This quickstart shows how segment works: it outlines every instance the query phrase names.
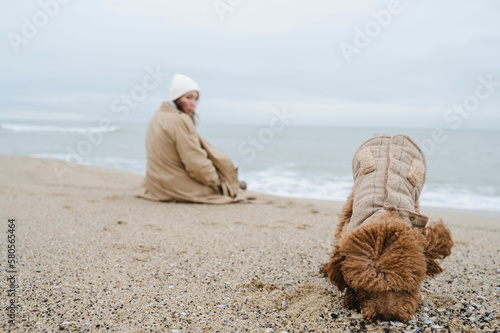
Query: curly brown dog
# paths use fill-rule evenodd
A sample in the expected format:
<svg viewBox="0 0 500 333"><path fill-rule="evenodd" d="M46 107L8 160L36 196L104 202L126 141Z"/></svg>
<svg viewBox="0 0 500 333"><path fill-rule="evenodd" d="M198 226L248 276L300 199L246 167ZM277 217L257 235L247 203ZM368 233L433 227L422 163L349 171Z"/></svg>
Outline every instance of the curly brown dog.
<svg viewBox="0 0 500 333"><path fill-rule="evenodd" d="M365 320L395 320L406 321L416 313L420 298L420 287L426 275L431 277L443 271L435 259L442 259L451 254L453 243L450 232L441 220L427 226L428 218L419 214L418 200L425 181L426 166L425 159L419 147L408 136L398 135L393 137L387 136L374 137L363 144L356 153L353 160L354 187L339 216L339 223L337 227L330 262L324 265L321 270L340 291L345 291L344 305L350 309L361 309Z"/></svg>

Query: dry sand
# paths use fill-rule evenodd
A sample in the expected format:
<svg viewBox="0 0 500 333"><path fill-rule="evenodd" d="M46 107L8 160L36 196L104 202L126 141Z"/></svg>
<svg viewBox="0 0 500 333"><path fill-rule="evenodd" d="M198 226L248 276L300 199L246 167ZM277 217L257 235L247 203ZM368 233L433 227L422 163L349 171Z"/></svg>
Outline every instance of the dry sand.
<svg viewBox="0 0 500 333"><path fill-rule="evenodd" d="M443 262L445 272L423 284L421 306L415 317L407 323L372 323L362 320L360 314L342 308L341 295L317 270L328 259L338 214L342 204L327 201L281 198L259 194L256 202L218 206L194 204L162 203L135 198L132 194L142 177L128 173L76 165L59 181L52 167L65 166L64 162L24 157L0 157L1 174L0 179L1 224L0 233L0 307L0 331L11 331L206 332L362 332L423 332L432 331L451 332L492 332L499 327L500 264L499 241L500 219L447 213L423 212L432 217L443 217L451 229L456 243L452 255ZM7 218L16 218L16 254L19 260L15 298L19 306L16 310L16 330L8 322L6 307L12 298L7 295Z"/></svg>

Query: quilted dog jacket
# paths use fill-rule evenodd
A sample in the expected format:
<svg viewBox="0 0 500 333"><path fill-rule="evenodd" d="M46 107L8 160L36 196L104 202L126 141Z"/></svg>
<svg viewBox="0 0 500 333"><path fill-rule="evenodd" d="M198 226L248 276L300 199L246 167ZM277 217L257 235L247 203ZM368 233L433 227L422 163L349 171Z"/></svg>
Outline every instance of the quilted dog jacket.
<svg viewBox="0 0 500 333"><path fill-rule="evenodd" d="M393 137L387 136L377 136L365 142L356 152L353 159L354 194L353 209L349 228L353 229L363 223L368 222L389 211L397 211L402 218L415 227L425 227L428 218L419 214L415 211L415 205L418 200L425 182L426 166L425 158L421 150L408 136L397 135Z"/></svg>

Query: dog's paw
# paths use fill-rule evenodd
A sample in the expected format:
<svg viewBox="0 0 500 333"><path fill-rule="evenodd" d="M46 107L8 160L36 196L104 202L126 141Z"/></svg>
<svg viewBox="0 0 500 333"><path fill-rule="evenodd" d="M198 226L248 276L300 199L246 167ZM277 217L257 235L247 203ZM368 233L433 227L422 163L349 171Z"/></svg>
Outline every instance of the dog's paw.
<svg viewBox="0 0 500 333"><path fill-rule="evenodd" d="M344 306L347 308L351 310L355 310L359 312L361 309L361 305L354 290L351 288L347 288L344 297Z"/></svg>

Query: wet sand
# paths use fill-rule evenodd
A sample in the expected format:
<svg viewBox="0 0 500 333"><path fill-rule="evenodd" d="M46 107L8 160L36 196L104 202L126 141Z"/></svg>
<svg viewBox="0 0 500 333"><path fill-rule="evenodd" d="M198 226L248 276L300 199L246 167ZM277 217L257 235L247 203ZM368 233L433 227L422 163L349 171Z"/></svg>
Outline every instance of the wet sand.
<svg viewBox="0 0 500 333"><path fill-rule="evenodd" d="M78 165L67 167L65 162L45 159L1 156L0 184L1 225L0 232L0 307L0 331L40 332L44 331L169 332L400 332L492 332L500 327L500 218L493 217L423 210L431 218L443 218L452 231L455 243L452 255L443 261L444 273L423 283L421 307L413 319L405 323L394 322L374 323L362 320L361 314L343 308L341 293L317 272L320 266L328 260L341 202L284 198L255 193L257 201L226 205L209 205L154 202L136 198L132 195L143 176L116 171ZM15 297L8 297L7 236L8 218L15 218L17 267ZM16 300L15 329L9 323L6 308L12 299Z"/></svg>

